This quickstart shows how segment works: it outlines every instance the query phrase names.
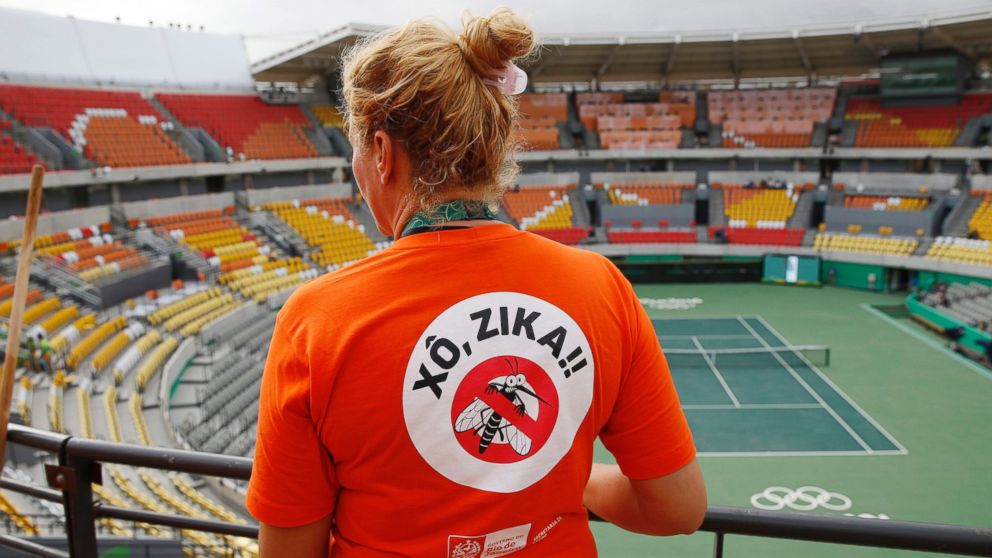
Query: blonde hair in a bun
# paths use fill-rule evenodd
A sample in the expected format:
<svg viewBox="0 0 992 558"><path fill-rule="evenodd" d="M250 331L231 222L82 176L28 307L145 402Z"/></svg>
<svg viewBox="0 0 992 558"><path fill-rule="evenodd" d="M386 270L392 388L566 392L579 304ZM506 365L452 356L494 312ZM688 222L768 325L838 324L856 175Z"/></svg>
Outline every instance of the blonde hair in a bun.
<svg viewBox="0 0 992 558"><path fill-rule="evenodd" d="M442 200L447 189L462 188L476 192L479 198L493 206L513 181L518 171L513 156L518 147L512 137L516 113L516 101L482 80L494 80L507 64L530 54L537 41L529 25L506 7L496 9L487 17L466 16L463 20L464 31L457 36L445 23L431 19L419 19L364 40L351 49L344 57L342 95L344 116L359 150L366 148L376 130L383 130L402 143L413 162L413 187L422 207L427 208Z"/></svg>

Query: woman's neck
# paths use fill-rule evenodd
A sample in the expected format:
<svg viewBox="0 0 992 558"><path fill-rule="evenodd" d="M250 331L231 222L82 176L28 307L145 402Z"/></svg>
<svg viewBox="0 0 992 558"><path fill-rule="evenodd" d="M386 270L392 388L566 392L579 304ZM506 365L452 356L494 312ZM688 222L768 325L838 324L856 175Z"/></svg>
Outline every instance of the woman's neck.
<svg viewBox="0 0 992 558"><path fill-rule="evenodd" d="M496 217L496 213L491 211L485 203L479 200L446 199L430 209L415 211L403 225L398 236L429 230L434 227L445 226L471 227L491 224Z"/></svg>

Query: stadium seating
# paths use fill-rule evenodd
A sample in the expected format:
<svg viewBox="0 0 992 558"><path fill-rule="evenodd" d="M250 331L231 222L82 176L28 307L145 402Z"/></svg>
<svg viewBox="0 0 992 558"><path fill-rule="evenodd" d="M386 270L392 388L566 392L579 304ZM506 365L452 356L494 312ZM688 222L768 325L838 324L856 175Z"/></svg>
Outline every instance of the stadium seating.
<svg viewBox="0 0 992 558"><path fill-rule="evenodd" d="M992 331L992 286L974 282L966 284L958 282L950 282L942 289L935 289L921 294L921 301L954 319L977 328L986 332Z"/></svg>
<svg viewBox="0 0 992 558"><path fill-rule="evenodd" d="M517 96L518 106L518 111L522 119L548 118L555 122L562 122L568 120L568 99L565 93L525 93Z"/></svg>
<svg viewBox="0 0 992 558"><path fill-rule="evenodd" d="M805 185L795 186L791 192L786 188L769 188L757 187L747 188L739 184L722 184L716 183L712 186L722 189L724 198L724 210L730 227L783 228L788 220L792 216L799 194Z"/></svg>
<svg viewBox="0 0 992 558"><path fill-rule="evenodd" d="M697 234L695 229L684 230L676 229L669 230L653 229L644 230L632 229L610 229L606 231L610 243L622 244L629 243L660 243L667 244L676 243L680 244L685 243L697 243Z"/></svg>
<svg viewBox="0 0 992 558"><path fill-rule="evenodd" d="M146 333L125 350L117 359L112 368L112 373L115 385L121 385L127 375L148 351L159 343L161 336L158 330L152 329Z"/></svg>
<svg viewBox="0 0 992 558"><path fill-rule="evenodd" d="M12 298L8 298L0 303L0 317L4 318L9 317L11 312L13 303ZM41 301L43 297L43 293L38 289L32 289L28 291L26 300L28 304L36 303ZM13 291L13 285L11 284L10 290L12 294Z"/></svg>
<svg viewBox="0 0 992 558"><path fill-rule="evenodd" d="M252 298L258 302L262 302L274 293L294 288L300 284L316 276L317 271L312 269L298 257L293 259L271 261L264 264L230 272L222 276L219 281L247 298Z"/></svg>
<svg viewBox="0 0 992 558"><path fill-rule="evenodd" d="M992 242L987 239L973 239L944 236L938 236L933 242L925 255L928 259L957 262L975 265L992 265Z"/></svg>
<svg viewBox="0 0 992 558"><path fill-rule="evenodd" d="M302 131L311 125L297 105L268 105L255 95L202 95L161 93L155 96L163 105L186 125L202 127L224 147L230 147L237 158L242 152L247 159L304 158L315 157L319 154Z"/></svg>
<svg viewBox="0 0 992 558"><path fill-rule="evenodd" d="M50 338L49 345L56 354L67 350L79 340L82 336L83 332L93 328L96 324L96 317L91 314L86 314L74 320L72 324L60 330L58 334Z"/></svg>
<svg viewBox="0 0 992 558"><path fill-rule="evenodd" d="M344 124L344 118L340 111L335 107L331 105L321 105L319 104L311 106L311 110L320 122L326 127L342 128Z"/></svg>
<svg viewBox="0 0 992 558"><path fill-rule="evenodd" d="M37 250L37 255L60 267L65 271L76 275L81 281L89 283L133 269L144 267L148 262L148 257L143 254L138 254L135 248L123 245L120 241L115 241L108 235L96 235L86 239L57 244Z"/></svg>
<svg viewBox="0 0 992 558"><path fill-rule="evenodd" d="M883 107L878 97L851 98L844 118L860 122L856 144L859 147L947 147L952 146L960 131L971 117L992 111L992 94L974 93L965 95L958 104L952 106L936 105Z"/></svg>
<svg viewBox="0 0 992 558"><path fill-rule="evenodd" d="M878 254L901 256L909 256L918 248L919 240L910 238L897 238L830 233L821 233L816 236L813 247L818 250Z"/></svg>
<svg viewBox="0 0 992 558"><path fill-rule="evenodd" d="M112 360L132 342L140 336L144 331L144 326L140 323L133 323L115 336L98 351L91 360L91 366L94 372L100 372L109 365Z"/></svg>
<svg viewBox="0 0 992 558"><path fill-rule="evenodd" d="M779 89L757 90L711 91L707 93L707 99L710 124L722 124L723 147L745 148L762 147L774 148L783 147L809 147L815 123L830 119L836 97L836 89L814 89Z"/></svg>
<svg viewBox="0 0 992 558"><path fill-rule="evenodd" d="M4 135L5 130L9 130L11 126L10 122L5 120L0 120L0 174L13 174L30 172L32 165L38 162L36 157L32 154L25 151L23 147L14 142L12 138Z"/></svg>
<svg viewBox="0 0 992 558"><path fill-rule="evenodd" d="M806 231L800 228L787 228L739 227L735 226L725 227L710 226L708 230L709 238L715 238L721 231L728 243L733 244L768 245L787 246L800 246Z"/></svg>
<svg viewBox="0 0 992 558"><path fill-rule="evenodd" d="M135 378L135 387L138 391L142 391L155 374L157 374L165 363L167 358L173 353L178 346L178 341L173 337L166 337L154 348L141 364L138 369Z"/></svg>
<svg viewBox="0 0 992 558"><path fill-rule="evenodd" d="M351 262L359 260L383 248L381 244L377 246L365 232L364 225L360 224L347 206L348 198L326 198L318 199L275 202L265 205L264 209L271 212L297 232L303 240L316 249L309 257L323 268L334 269Z"/></svg>
<svg viewBox="0 0 992 558"><path fill-rule="evenodd" d="M535 186L507 192L503 199L503 205L510 217L516 221L522 230L559 229L571 227L573 211L565 187L551 186Z"/></svg>
<svg viewBox="0 0 992 558"><path fill-rule="evenodd" d="M546 117L544 118L536 118L522 119L517 122L517 127L514 131L522 148L526 150L554 150L560 148L560 140L559 131L553 119Z"/></svg>
<svg viewBox="0 0 992 558"><path fill-rule="evenodd" d="M515 132L524 149L539 150L552 150L561 148L557 123L568 121L568 102L567 95L563 93L526 93L518 96L518 112L519 116Z"/></svg>
<svg viewBox="0 0 992 558"><path fill-rule="evenodd" d="M92 352L112 335L127 326L127 319L122 316L118 316L105 322L94 329L87 335L80 340L69 352L66 363L70 368L76 368Z"/></svg>
<svg viewBox="0 0 992 558"><path fill-rule="evenodd" d="M662 92L657 103L624 103L623 93L578 93L576 99L580 118L584 126L599 133L600 145L605 149L674 149L679 146L682 136L681 129L691 127L695 119L695 92Z"/></svg>
<svg viewBox="0 0 992 558"><path fill-rule="evenodd" d="M596 185L606 190L611 203L615 205L635 206L658 205L670 205L682 203L682 192L696 188L694 184L614 183L607 185L602 184Z"/></svg>
<svg viewBox="0 0 992 558"><path fill-rule="evenodd" d="M91 393L89 389L80 386L76 391L77 397L77 404L79 415L79 426L81 430L81 435L87 438L93 438L94 434L92 417L90 409Z"/></svg>
<svg viewBox="0 0 992 558"><path fill-rule="evenodd" d="M29 517L23 514L21 510L16 507L7 497L0 493L0 511L9 518L20 532L26 535L35 536L40 535L40 532L34 521Z"/></svg>
<svg viewBox="0 0 992 558"><path fill-rule="evenodd" d="M845 195L843 203L844 207L870 209L877 211L921 211L926 208L930 201L928 198L896 196L860 195Z"/></svg>
<svg viewBox="0 0 992 558"><path fill-rule="evenodd" d="M968 226L968 231L974 231L980 239L992 240L992 195L988 194L983 194L981 203L969 219Z"/></svg>
<svg viewBox="0 0 992 558"><path fill-rule="evenodd" d="M102 223L102 224L70 229L36 236L34 243L35 255L53 255L63 252L96 245L101 241L108 241L102 237L98 240L94 238L110 232L112 228L111 223ZM12 250L20 246L21 238L7 241L0 242L0 253Z"/></svg>
<svg viewBox="0 0 992 558"><path fill-rule="evenodd" d="M152 121L139 122L130 118L124 114L111 114L105 115L95 114L88 117L85 129L84 155L102 165L108 165L112 167L124 167L177 164L187 164L191 162L190 157Z"/></svg>
<svg viewBox="0 0 992 558"><path fill-rule="evenodd" d="M270 248L231 217L234 212L233 206L223 209L199 211L153 217L142 221L134 220L129 224L133 227L149 226L160 236L167 237L206 260L209 264L223 272L233 267L253 265L258 257L269 253Z"/></svg>
<svg viewBox="0 0 992 558"><path fill-rule="evenodd" d="M157 125L164 119L153 106L136 91L117 91L9 85L0 85L0 107L27 127L49 127L61 134L68 143L82 149L85 155L103 165L118 167L188 163L190 159Z"/></svg>

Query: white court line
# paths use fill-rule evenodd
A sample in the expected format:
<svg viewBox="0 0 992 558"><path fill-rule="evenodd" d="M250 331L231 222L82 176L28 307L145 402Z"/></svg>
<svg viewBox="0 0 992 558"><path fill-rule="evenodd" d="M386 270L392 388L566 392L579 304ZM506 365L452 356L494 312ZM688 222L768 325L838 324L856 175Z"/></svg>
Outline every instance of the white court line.
<svg viewBox="0 0 992 558"><path fill-rule="evenodd" d="M772 355L780 364L786 368L796 381L800 383L844 429L870 454L875 452L853 429L850 425L845 422L821 397L777 352L770 351ZM738 320L765 348L770 348L767 342L739 315Z"/></svg>
<svg viewBox="0 0 992 558"><path fill-rule="evenodd" d="M814 365L800 352L794 352L804 362L807 367L815 373L829 386L833 389L853 408L858 412L874 427L880 432L897 448L900 454L907 454L908 450L879 423L821 371ZM784 344L788 344L786 340L779 332L760 316L755 318ZM879 450L874 453L881 453Z"/></svg>
<svg viewBox="0 0 992 558"><path fill-rule="evenodd" d="M658 337L664 340L665 339L677 340L697 338L706 339L753 339L753 336L744 334L711 335L673 335L659 334Z"/></svg>
<svg viewBox="0 0 992 558"><path fill-rule="evenodd" d="M986 378L992 380L992 372L964 356L947 348L928 336L909 327L888 316L867 304L861 304L862 308L867 311L886 321L897 328L960 362Z"/></svg>
<svg viewBox="0 0 992 558"><path fill-rule="evenodd" d="M877 456L904 455L906 453L895 450L879 450L875 451L870 454L864 451L856 450L830 451L777 451L773 450L765 452L758 451L740 452L697 452L697 456L702 457L715 457L722 458L745 457L839 457L864 456L868 455Z"/></svg>
<svg viewBox="0 0 992 558"><path fill-rule="evenodd" d="M795 404L782 403L780 404L742 404L738 405L714 404L687 404L681 406L683 410L723 410L740 409L747 410L770 409L777 410L781 409L785 410L802 409L822 409L821 405L813 403L801 404L803 403Z"/></svg>
<svg viewBox="0 0 992 558"><path fill-rule="evenodd" d="M677 317L666 317L652 318L656 321L695 320L702 319L717 319L737 321L738 315L691 315L693 316Z"/></svg>
<svg viewBox="0 0 992 558"><path fill-rule="evenodd" d="M714 363L706 353L704 348L696 337L692 335L691 339L705 361L731 400L735 408L740 408L741 404Z"/></svg>

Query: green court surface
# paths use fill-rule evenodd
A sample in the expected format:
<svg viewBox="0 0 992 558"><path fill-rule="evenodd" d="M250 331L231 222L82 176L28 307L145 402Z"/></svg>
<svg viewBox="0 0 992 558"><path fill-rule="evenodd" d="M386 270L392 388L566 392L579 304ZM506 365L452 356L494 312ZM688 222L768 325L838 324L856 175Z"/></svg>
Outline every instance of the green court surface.
<svg viewBox="0 0 992 558"><path fill-rule="evenodd" d="M807 288L757 284L636 285L642 299L698 298L703 301L692 309L659 310L646 303L664 349L680 349L668 357L672 373L699 450L711 505L791 510L777 495L802 490L824 504L806 505L811 513L885 516L892 519L992 527L992 375L943 348L943 343L909 321L892 319L869 305L896 305L903 297L837 288ZM704 532L689 537L655 538L626 533L610 525L593 525L601 557L700 557L712 555L713 535ZM778 556L836 557L941 556L928 554L734 536L725 540L725 554L728 558ZM719 354L722 349L786 347L793 345L829 345L830 366L816 366L789 350L738 355ZM611 462L613 457L600 446L596 461ZM713 363L704 355L717 353Z"/></svg>
<svg viewBox="0 0 992 558"><path fill-rule="evenodd" d="M799 351L778 349L791 346L760 317L737 316L718 318L673 318L653 321L663 348L681 351L668 354L668 360L684 411L695 435L700 456L712 456L776 453L783 454L871 454L904 453L904 449L871 418L843 393Z"/></svg>

